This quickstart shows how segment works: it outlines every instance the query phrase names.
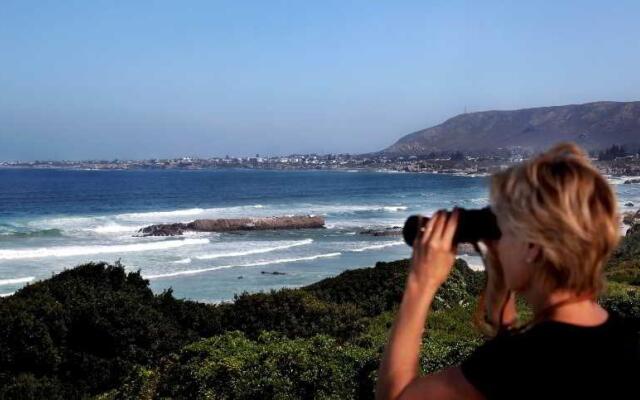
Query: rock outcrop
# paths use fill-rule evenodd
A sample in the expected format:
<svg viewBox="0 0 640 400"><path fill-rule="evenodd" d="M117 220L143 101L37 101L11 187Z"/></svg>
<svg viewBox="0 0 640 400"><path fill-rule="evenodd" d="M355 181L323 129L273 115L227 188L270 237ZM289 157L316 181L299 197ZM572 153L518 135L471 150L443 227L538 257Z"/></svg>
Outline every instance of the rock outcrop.
<svg viewBox="0 0 640 400"><path fill-rule="evenodd" d="M632 226L636 224L636 223L640 223L640 209L634 212L633 211L629 212L624 212L622 215L622 222L626 225Z"/></svg>
<svg viewBox="0 0 640 400"><path fill-rule="evenodd" d="M368 229L360 231L359 234L369 235L374 236L398 236L402 235L402 231L401 227L397 226L393 226L395 227L390 227L382 229Z"/></svg>
<svg viewBox="0 0 640 400"><path fill-rule="evenodd" d="M295 215L293 216L279 216L269 217L218 219L201 219L186 223L158 224L145 227L139 230L138 234L141 236L170 236L181 235L185 232L189 231L202 232L226 232L241 231L264 230L324 228L325 221L322 216L302 215Z"/></svg>
<svg viewBox="0 0 640 400"><path fill-rule="evenodd" d="M626 237L630 237L640 232L640 223L637 223L633 225L628 229L627 230L625 234Z"/></svg>

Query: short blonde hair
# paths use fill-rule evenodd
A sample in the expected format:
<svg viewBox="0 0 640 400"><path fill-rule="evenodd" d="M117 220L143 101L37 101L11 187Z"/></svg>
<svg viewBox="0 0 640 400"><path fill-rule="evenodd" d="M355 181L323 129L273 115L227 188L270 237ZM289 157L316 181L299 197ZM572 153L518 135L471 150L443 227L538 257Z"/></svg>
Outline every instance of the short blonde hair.
<svg viewBox="0 0 640 400"><path fill-rule="evenodd" d="M506 234L513 234L525 241L540 245L542 249L540 257L533 261L534 272L532 279L537 280L548 293L557 289L564 289L580 294L600 294L604 286L603 267L620 240L620 217L618 212L616 195L605 178L592 164L587 155L579 146L571 142L560 142L548 150L518 164L496 173L491 177L490 194L491 207Z"/></svg>

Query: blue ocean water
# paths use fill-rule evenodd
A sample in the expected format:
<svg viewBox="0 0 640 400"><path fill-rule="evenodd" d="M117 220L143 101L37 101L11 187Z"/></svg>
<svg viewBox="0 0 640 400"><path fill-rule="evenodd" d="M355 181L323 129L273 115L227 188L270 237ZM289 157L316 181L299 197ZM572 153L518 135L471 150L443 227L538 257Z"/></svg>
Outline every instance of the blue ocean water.
<svg viewBox="0 0 640 400"><path fill-rule="evenodd" d="M26 284L88 261L120 261L131 271L139 270L149 280L154 291L158 292L171 287L177 297L210 302L229 300L236 293L302 286L353 268L373 266L376 261L387 261L410 257L410 249L397 237L377 237L360 234L360 230L401 226L408 215L416 213L429 214L440 208L462 207L475 208L487 205L487 178L435 174L329 171L277 171L232 169L187 171L181 170L121 171L53 170L26 170L0 169L0 294L11 293ZM324 215L327 229L230 233L199 233L176 237L135 237L136 230L153 223L186 222L200 218L290 215L293 214ZM631 201L640 204L640 188L636 185L615 184L621 204ZM467 258L472 265L482 265L479 259ZM285 272L280 276L263 272Z"/></svg>

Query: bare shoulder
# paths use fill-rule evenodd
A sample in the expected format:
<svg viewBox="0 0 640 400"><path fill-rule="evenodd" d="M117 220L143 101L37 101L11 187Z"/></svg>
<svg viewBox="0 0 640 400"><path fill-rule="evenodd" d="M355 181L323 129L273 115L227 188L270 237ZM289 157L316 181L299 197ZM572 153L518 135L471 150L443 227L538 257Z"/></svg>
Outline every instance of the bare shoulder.
<svg viewBox="0 0 640 400"><path fill-rule="evenodd" d="M485 398L464 376L459 366L444 369L435 373L417 378L401 393L400 400L437 399L445 400L452 399L462 399L479 400Z"/></svg>

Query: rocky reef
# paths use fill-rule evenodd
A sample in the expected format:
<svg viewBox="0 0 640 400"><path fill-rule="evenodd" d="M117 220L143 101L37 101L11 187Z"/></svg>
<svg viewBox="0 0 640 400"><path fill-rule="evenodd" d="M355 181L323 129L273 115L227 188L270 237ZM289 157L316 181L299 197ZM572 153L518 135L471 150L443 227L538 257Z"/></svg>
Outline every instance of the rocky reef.
<svg viewBox="0 0 640 400"><path fill-rule="evenodd" d="M201 219L186 223L158 224L148 226L143 228L138 231L138 236L170 236L181 235L185 232L191 231L200 232L223 232L242 231L261 230L294 229L324 228L325 221L322 216L304 215L295 215L291 216L281 216L246 218L241 218Z"/></svg>
<svg viewBox="0 0 640 400"><path fill-rule="evenodd" d="M633 226L638 223L640 223L640 209L636 211L624 212L623 211L622 218L622 222L626 225Z"/></svg>
<svg viewBox="0 0 640 400"><path fill-rule="evenodd" d="M367 229L359 231L359 234L375 236L402 236L402 228L398 226L393 227L389 227L382 229Z"/></svg>

